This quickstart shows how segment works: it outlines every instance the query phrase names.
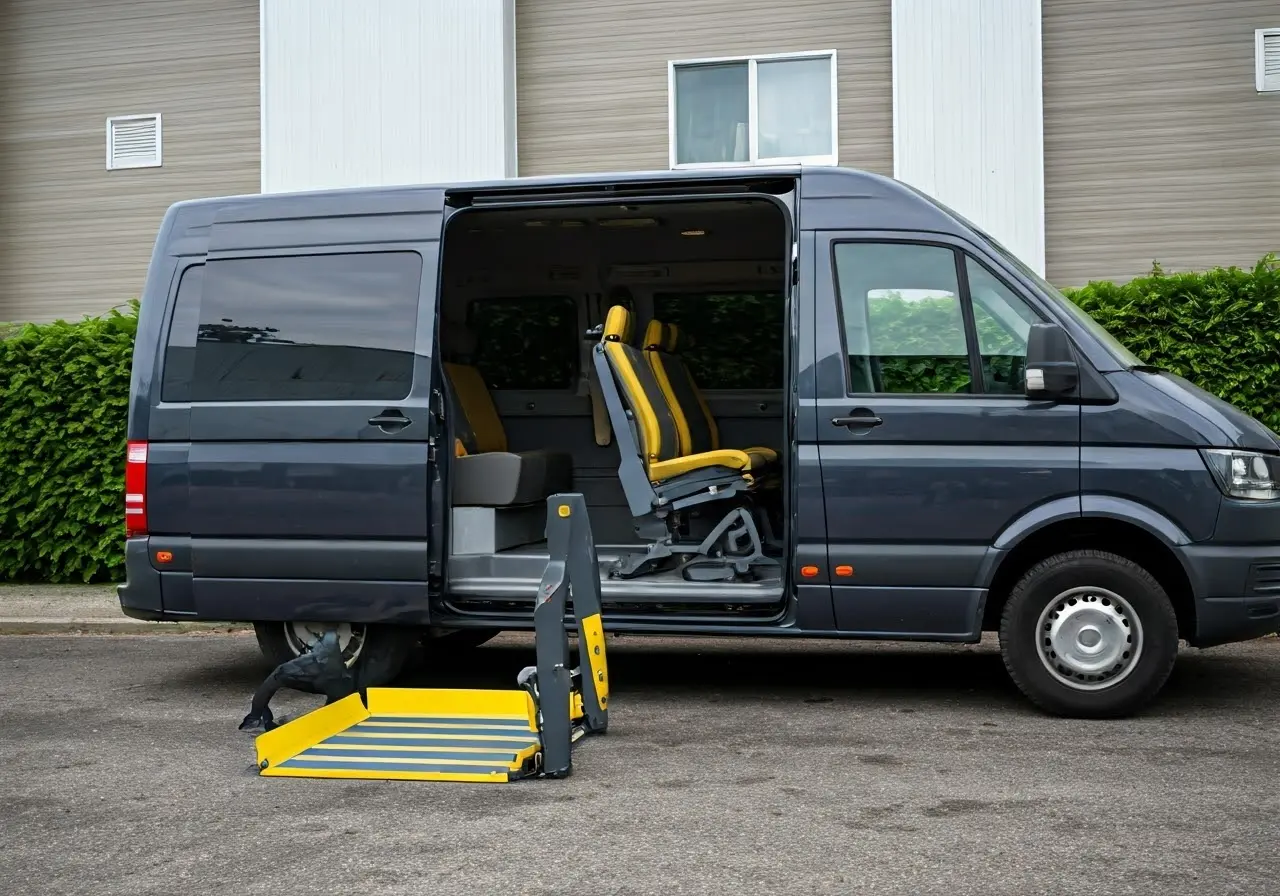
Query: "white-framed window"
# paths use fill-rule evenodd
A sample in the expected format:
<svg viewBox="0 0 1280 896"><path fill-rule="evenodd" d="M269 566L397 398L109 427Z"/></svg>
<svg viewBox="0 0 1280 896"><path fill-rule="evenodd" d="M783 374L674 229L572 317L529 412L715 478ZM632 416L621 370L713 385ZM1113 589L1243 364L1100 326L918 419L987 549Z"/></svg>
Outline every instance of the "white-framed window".
<svg viewBox="0 0 1280 896"><path fill-rule="evenodd" d="M1255 84L1257 92L1280 92L1280 28L1255 29Z"/></svg>
<svg viewBox="0 0 1280 896"><path fill-rule="evenodd" d="M106 121L106 169L111 170L150 167L160 167L162 163L161 114L152 114L109 117Z"/></svg>
<svg viewBox="0 0 1280 896"><path fill-rule="evenodd" d="M794 163L837 165L838 125L835 49L809 52L669 61L669 161L672 168Z"/></svg>

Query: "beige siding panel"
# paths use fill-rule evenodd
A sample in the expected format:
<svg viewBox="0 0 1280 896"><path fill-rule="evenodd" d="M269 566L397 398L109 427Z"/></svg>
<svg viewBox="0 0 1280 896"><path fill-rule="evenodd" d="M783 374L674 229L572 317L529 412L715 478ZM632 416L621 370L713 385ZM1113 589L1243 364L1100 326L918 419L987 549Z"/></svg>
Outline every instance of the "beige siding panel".
<svg viewBox="0 0 1280 896"><path fill-rule="evenodd" d="M159 222L168 205L179 200L217 194L257 192L259 184L258 0L13 0L0 24L0 88L6 99L0 110L0 164L5 175L0 219L0 319L41 321L100 313L139 295ZM106 171L105 121L109 116L160 112L163 116L163 168Z"/></svg>
<svg viewBox="0 0 1280 896"><path fill-rule="evenodd" d="M1254 28L1280 26L1280 0L1127 0L1123 3L1094 0L1043 0L1047 277L1058 286L1077 285L1091 279L1126 279L1149 271L1154 260L1168 270L1200 270L1220 264L1251 265L1266 252L1280 249L1280 98L1254 91Z"/></svg>
<svg viewBox="0 0 1280 896"><path fill-rule="evenodd" d="M839 164L892 175L892 68L889 0L816 0L786 3L762 0L516 0L518 159L520 175L668 168L668 61L681 59L833 49L838 50Z"/></svg>

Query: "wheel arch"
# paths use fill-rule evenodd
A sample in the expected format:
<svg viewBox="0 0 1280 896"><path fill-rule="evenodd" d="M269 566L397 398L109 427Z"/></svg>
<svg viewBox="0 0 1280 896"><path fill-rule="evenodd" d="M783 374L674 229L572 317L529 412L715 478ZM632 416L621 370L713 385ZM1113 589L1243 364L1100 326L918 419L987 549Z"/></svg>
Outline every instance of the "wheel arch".
<svg viewBox="0 0 1280 896"><path fill-rule="evenodd" d="M1106 496L1083 496L1078 505L1074 499L1038 508L1009 527L998 539L983 568L981 584L987 591L981 618L982 631L997 631L1003 608L1016 581L1031 567L1052 555L1075 549L1094 549L1116 554L1143 566L1158 582L1172 601L1181 638L1193 637L1196 627L1194 580L1178 548L1192 540L1177 524L1152 509L1127 500Z"/></svg>

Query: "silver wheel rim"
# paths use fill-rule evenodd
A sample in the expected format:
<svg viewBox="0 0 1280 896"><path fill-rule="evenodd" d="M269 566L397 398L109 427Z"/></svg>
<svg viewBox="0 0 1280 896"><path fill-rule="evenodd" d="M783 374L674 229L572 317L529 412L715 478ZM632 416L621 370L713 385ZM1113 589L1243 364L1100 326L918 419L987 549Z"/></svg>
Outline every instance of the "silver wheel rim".
<svg viewBox="0 0 1280 896"><path fill-rule="evenodd" d="M1094 691L1114 686L1127 677L1137 665L1143 649L1143 633L1140 619L1129 602L1119 595L1106 589L1093 587L1079 587L1062 592L1048 604L1040 616L1036 631L1038 653L1045 667L1057 681L1075 690Z"/></svg>
<svg viewBox="0 0 1280 896"><path fill-rule="evenodd" d="M330 623L304 622L292 622L284 624L285 637L291 652L296 656L309 652L318 644L321 637L328 628L336 628L340 648L343 653L345 665L349 667L357 661L363 649L366 633L365 625L360 624L340 623L335 626Z"/></svg>

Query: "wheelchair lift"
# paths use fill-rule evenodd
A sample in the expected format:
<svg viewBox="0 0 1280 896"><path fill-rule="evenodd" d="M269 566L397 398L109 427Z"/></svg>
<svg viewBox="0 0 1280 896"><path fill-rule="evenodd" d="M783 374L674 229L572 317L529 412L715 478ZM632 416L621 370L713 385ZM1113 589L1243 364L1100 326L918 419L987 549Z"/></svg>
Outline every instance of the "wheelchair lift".
<svg viewBox="0 0 1280 896"><path fill-rule="evenodd" d="M368 688L363 701L359 692L308 713L256 738L257 765L262 776L506 783L524 778L569 776L572 770L572 745L586 734L603 734L607 730L609 683L601 612L598 562L583 495L574 493L548 497L547 538L550 558L542 579L534 612L536 664L519 673L516 690ZM571 669L565 615L570 594L578 636L579 668Z"/></svg>

